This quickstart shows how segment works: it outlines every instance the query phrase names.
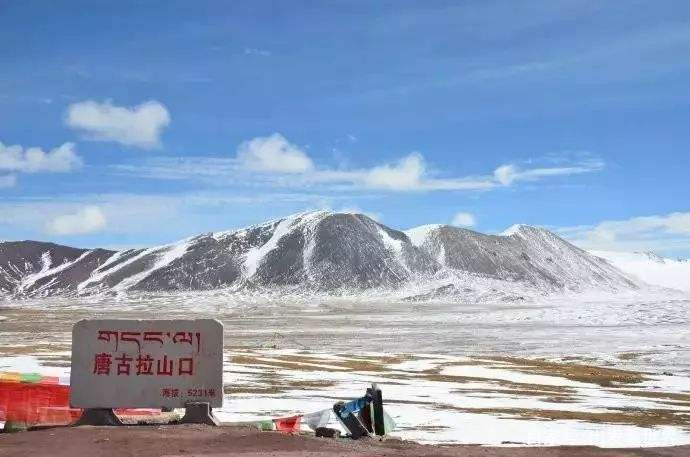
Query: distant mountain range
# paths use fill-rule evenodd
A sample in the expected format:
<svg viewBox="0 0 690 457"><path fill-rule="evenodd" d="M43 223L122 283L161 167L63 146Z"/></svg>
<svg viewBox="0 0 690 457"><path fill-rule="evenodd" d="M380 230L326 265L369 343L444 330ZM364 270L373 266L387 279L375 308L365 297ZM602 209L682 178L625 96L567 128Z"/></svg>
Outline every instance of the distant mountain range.
<svg viewBox="0 0 690 457"><path fill-rule="evenodd" d="M643 282L652 285L682 290L690 292L690 259L676 259L664 258L652 252L634 252L630 253L607 251L591 251L591 253L606 260L639 282Z"/></svg>
<svg viewBox="0 0 690 457"><path fill-rule="evenodd" d="M578 248L545 229L522 225L498 236L445 225L425 226L402 232L383 225L364 215L320 211L299 214L234 231L203 234L164 246L118 251L103 249L81 249L35 241L0 242L0 294L15 298L106 293L183 291L220 289L243 290L288 290L303 293L351 294L380 290L406 290L412 299L477 292L509 290L514 296L521 291L544 293L559 291L605 290L610 291L637 289L641 283L606 261Z"/></svg>

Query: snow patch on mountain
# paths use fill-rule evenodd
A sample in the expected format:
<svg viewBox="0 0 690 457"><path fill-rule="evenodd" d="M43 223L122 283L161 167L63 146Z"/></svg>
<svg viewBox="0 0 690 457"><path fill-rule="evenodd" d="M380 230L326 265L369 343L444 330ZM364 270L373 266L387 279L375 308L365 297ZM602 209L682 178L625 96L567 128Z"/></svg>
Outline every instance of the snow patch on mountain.
<svg viewBox="0 0 690 457"><path fill-rule="evenodd" d="M681 259L671 259L661 257L654 253L646 252L635 252L631 253L610 251L589 251L594 255L604 259L620 270L648 284L658 286L676 289L690 292L690 261Z"/></svg>
<svg viewBox="0 0 690 457"><path fill-rule="evenodd" d="M131 254L137 251L129 250L118 252L112 256L101 266L98 269L94 270L88 279L77 286L77 291L82 291L97 284L102 281L108 276L121 270L152 252L158 248L143 249L136 255L134 255L124 261L118 262L120 258L125 258L127 254ZM109 266L114 264L114 267Z"/></svg>
<svg viewBox="0 0 690 457"><path fill-rule="evenodd" d="M266 255L277 247L278 243L283 236L289 233L292 225L294 221L290 219L284 219L278 223L270 239L262 245L253 248L248 251L245 256L244 269L246 278L251 278L255 273Z"/></svg>
<svg viewBox="0 0 690 457"><path fill-rule="evenodd" d="M263 263L264 263L267 256L278 248L282 240L290 235L300 234L303 237L306 248L302 252L303 265L307 268L315 245L314 230L315 224L329 214L324 211L315 211L295 214L280 220L275 223L275 221L257 226L253 226L252 229L265 229L271 225L275 225L271 236L265 243L251 248L244 256L244 274L246 279L252 278Z"/></svg>
<svg viewBox="0 0 690 457"><path fill-rule="evenodd" d="M514 224L507 228L507 229L500 233L501 236L510 236L514 235L519 234L522 229L525 228L530 227L523 224Z"/></svg>
<svg viewBox="0 0 690 457"><path fill-rule="evenodd" d="M384 246L394 254L397 258L401 258L403 250L403 241L392 237L383 229L379 227L379 233L383 242Z"/></svg>
<svg viewBox="0 0 690 457"><path fill-rule="evenodd" d="M424 226L406 232L416 245L423 248L428 254L447 268L466 272L480 276L511 282L521 282L529 284L537 290L550 291L566 289L573 290L595 289L618 290L639 287L636 284L615 268L603 261L574 246L546 229L517 224L507 231L508 235L487 235L472 230L446 225L440 226Z"/></svg>
<svg viewBox="0 0 690 457"><path fill-rule="evenodd" d="M182 257L187 251L191 244L191 239L187 239L179 243L144 251L143 255L155 254L157 258L152 267L126 278L113 287L113 291L123 291L138 284L140 282L153 274L157 271L166 267L176 260Z"/></svg>
<svg viewBox="0 0 690 457"><path fill-rule="evenodd" d="M444 225L438 224L428 224L406 230L405 233L413 244L416 246L422 246L429 235L433 231L438 229Z"/></svg>
<svg viewBox="0 0 690 457"><path fill-rule="evenodd" d="M80 262L86 257L92 253L92 250L86 251L74 260L65 262L50 269L52 262L50 252L47 251L43 253L41 257L42 267L40 271L34 274L30 274L23 277L19 283L17 289L20 294L30 289L40 279L55 275L60 272L63 271ZM44 288L49 286L47 284Z"/></svg>

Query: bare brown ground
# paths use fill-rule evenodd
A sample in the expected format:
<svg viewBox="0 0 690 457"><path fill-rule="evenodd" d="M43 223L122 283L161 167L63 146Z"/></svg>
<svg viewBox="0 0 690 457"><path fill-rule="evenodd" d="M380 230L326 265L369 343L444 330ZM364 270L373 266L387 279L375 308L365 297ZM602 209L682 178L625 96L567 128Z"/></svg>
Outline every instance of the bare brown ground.
<svg viewBox="0 0 690 457"><path fill-rule="evenodd" d="M677 457L690 455L690 446L662 448L627 449L603 449L592 447L507 447L497 448L474 446L427 446L404 441L365 439L357 441L286 435L274 432L260 432L252 428L236 427L211 427L191 425L165 426L99 427L57 428L11 434L0 434L0 457L48 456L62 457L100 456L104 457L137 456L211 456L215 457L239 455L244 457L259 456L288 457L385 456L516 457Z"/></svg>

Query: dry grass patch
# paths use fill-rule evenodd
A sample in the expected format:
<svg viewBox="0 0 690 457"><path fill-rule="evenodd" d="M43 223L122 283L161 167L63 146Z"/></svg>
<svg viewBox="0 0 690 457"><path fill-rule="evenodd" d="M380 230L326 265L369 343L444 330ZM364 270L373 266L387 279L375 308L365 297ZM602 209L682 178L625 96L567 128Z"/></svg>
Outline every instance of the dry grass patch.
<svg viewBox="0 0 690 457"><path fill-rule="evenodd" d="M448 426L438 425L420 425L418 426L400 426L396 427L396 430L406 430L421 431L436 432L446 430L452 428Z"/></svg>
<svg viewBox="0 0 690 457"><path fill-rule="evenodd" d="M338 355L342 359L323 359L313 355L289 354L272 354L247 353L231 356L230 361L236 364L250 366L269 366L300 371L316 371L340 369L344 371L372 372L381 373L391 370L387 366L411 360L417 360L414 356L408 355L391 356L387 355L375 358L369 357Z"/></svg>
<svg viewBox="0 0 690 457"><path fill-rule="evenodd" d="M449 392L460 394L466 394L471 397L473 393L500 394L518 397L520 396L535 397L542 399L545 401L555 403L574 403L579 401L577 398L571 395L571 391L565 391L545 390L542 388L547 386L534 386L539 388L537 389L503 389L497 388L493 389L489 388L465 389L453 389Z"/></svg>
<svg viewBox="0 0 690 457"><path fill-rule="evenodd" d="M281 368L298 371L321 371L329 368L324 366L307 362L302 362L282 360L276 357L268 357L249 355L233 355L230 359L231 363L252 367L264 367Z"/></svg>
<svg viewBox="0 0 690 457"><path fill-rule="evenodd" d="M257 394L261 395L284 393L287 389L282 388L278 386L273 385L269 386L225 386L223 390L225 394Z"/></svg>
<svg viewBox="0 0 690 457"><path fill-rule="evenodd" d="M615 384L630 384L639 383L648 379L644 373L587 365L571 363L562 363L549 361L542 359L529 359L509 357L500 357L496 356L489 359L499 362L510 364L511 368L529 374L537 374L551 376L559 376L574 381L597 384L603 387L609 387Z"/></svg>
<svg viewBox="0 0 690 457"><path fill-rule="evenodd" d="M0 349L0 353L4 356L33 355L37 356L46 355L41 353L62 352L70 351L70 346L65 344L39 343L35 344L20 346L4 346ZM64 356L68 358L70 356Z"/></svg>
<svg viewBox="0 0 690 457"><path fill-rule="evenodd" d="M690 394L686 393L676 393L670 392L650 391L630 390L618 389L609 389L608 391L614 393L638 397L655 399L672 400L675 402L686 403L690 406Z"/></svg>
<svg viewBox="0 0 690 457"><path fill-rule="evenodd" d="M273 357L282 361L294 363L306 363L316 365L321 365L327 369L331 367L338 367L345 371L385 371L386 367L386 363L377 359L365 359L361 358L353 359L322 359L314 357L308 357L292 355L278 355Z"/></svg>
<svg viewBox="0 0 690 457"><path fill-rule="evenodd" d="M626 361L630 360L634 360L642 356L643 355L642 353L634 352L625 352L617 354L617 358L620 360Z"/></svg>
<svg viewBox="0 0 690 457"><path fill-rule="evenodd" d="M335 386L336 382L327 380L300 380L288 379L272 376L265 376L263 385L226 385L224 388L224 393L229 394L275 394L298 390L326 389Z"/></svg>
<svg viewBox="0 0 690 457"><path fill-rule="evenodd" d="M523 383L501 379L464 376L447 375L430 373L426 373L421 377L409 377L413 379L422 379L430 381L439 382L458 383L460 384L473 382L476 383L486 383L498 386L515 392L526 391L530 391L540 393L563 394L573 394L577 391L574 388L565 386L557 386L528 383Z"/></svg>

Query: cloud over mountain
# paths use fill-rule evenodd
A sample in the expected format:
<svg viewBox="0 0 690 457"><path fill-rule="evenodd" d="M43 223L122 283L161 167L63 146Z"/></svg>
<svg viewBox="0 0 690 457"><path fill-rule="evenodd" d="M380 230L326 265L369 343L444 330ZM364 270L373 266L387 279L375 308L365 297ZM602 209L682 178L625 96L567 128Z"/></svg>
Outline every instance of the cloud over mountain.
<svg viewBox="0 0 690 457"><path fill-rule="evenodd" d="M254 186L261 182L262 187L320 188L344 190L376 190L390 192L481 191L486 191L508 186L524 181L534 182L553 177L599 172L604 166L603 160L595 159L570 160L555 166L521 168L513 164L500 165L495 171L476 175L455 175L441 170L441 166L428 163L423 154L414 151L397 159L365 168L352 166L336 168L318 164L306 149L291 142L278 132L267 136L254 137L239 144L235 157L209 157L197 156L190 160L183 158L163 158L147 159L143 166L119 165L115 167L119 172L148 178L193 180L198 179L219 184L230 183L234 186L249 185Z"/></svg>
<svg viewBox="0 0 690 457"><path fill-rule="evenodd" d="M465 227L473 227L476 223L476 219L474 215L470 213L466 212L458 212L454 217L452 221L452 225L456 226Z"/></svg>
<svg viewBox="0 0 690 457"><path fill-rule="evenodd" d="M267 137L257 137L240 144L237 151L237 158L238 162L250 170L267 172L286 173L304 173L313 170L314 165L307 153L298 147L288 142L286 138L277 132Z"/></svg>
<svg viewBox="0 0 690 457"><path fill-rule="evenodd" d="M559 228L559 233L581 246L591 249L600 250L627 251L657 251L662 252L675 249L680 250L690 249L690 212L676 212L668 214L643 216L619 220L605 220L593 225L585 225Z"/></svg>
<svg viewBox="0 0 690 457"><path fill-rule="evenodd" d="M87 206L76 212L58 216L49 221L46 225L46 230L48 233L60 236L73 235L81 235L99 232L106 228L106 220L105 216L100 208L96 206Z"/></svg>

